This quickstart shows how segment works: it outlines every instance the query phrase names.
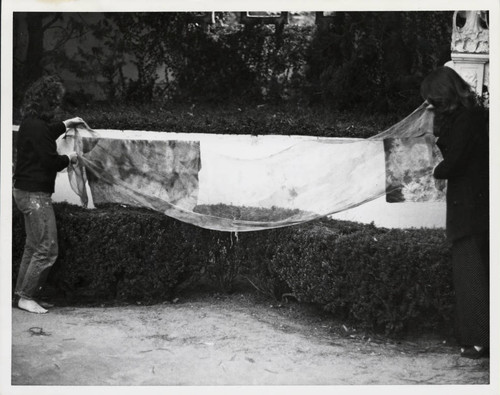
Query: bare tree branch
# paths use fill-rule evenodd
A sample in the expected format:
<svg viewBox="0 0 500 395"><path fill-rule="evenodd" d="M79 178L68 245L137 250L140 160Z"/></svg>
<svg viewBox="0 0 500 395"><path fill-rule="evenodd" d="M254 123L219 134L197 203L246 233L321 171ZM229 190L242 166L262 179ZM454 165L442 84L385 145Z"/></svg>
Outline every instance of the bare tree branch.
<svg viewBox="0 0 500 395"><path fill-rule="evenodd" d="M51 20L44 25L42 25L42 30L44 30L44 31L54 24L57 20L61 19L62 15L61 13L56 13Z"/></svg>
<svg viewBox="0 0 500 395"><path fill-rule="evenodd" d="M78 39L84 36L89 33L91 29L90 25L84 21L84 22L87 27L87 29L82 32L82 33L74 35L74 33L78 30L73 26L72 25L71 30L61 27L61 29L65 32L65 36L64 36L50 49L45 52L50 53L57 51L58 50L66 43L70 40L74 39Z"/></svg>

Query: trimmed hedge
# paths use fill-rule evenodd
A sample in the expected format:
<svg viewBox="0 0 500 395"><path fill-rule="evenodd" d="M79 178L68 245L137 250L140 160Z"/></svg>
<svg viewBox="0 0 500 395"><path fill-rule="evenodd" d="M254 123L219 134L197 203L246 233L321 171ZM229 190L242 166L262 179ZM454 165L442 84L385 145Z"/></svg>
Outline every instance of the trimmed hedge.
<svg viewBox="0 0 500 395"><path fill-rule="evenodd" d="M197 284L203 275L224 291L230 292L236 278L245 278L264 293L280 298L283 294L292 295L301 302L318 304L336 316L363 327L393 333L415 330L450 329L453 300L449 251L443 231L430 229L390 230L369 225L323 219L297 226L265 231L234 234L204 230L147 210L113 205L92 210L59 203L55 207L59 236L60 252L59 257L49 276L49 283L68 297L70 302L122 300L151 302L173 298L180 285L189 282ZM15 281L24 241L24 227L21 212L13 209L13 272Z"/></svg>
<svg viewBox="0 0 500 395"><path fill-rule="evenodd" d="M58 229L59 257L51 272L48 280L58 289L62 291L72 300L109 300L113 299L128 300L156 300L172 297L175 287L192 276L194 271L200 270L204 248L197 238L206 232L200 229L196 235L190 228L179 222L162 215L142 209L113 206L92 210L87 210L77 206L61 203L55 205L56 218ZM16 208L13 212L13 272L15 278L22 253L22 241L25 237L21 214Z"/></svg>
<svg viewBox="0 0 500 395"><path fill-rule="evenodd" d="M62 120L76 116L82 117L93 129L141 130L182 133L235 134L264 135L302 135L324 137L367 138L388 128L410 114L391 112L386 114L368 115L359 111L343 112L289 105L274 106L270 105L255 106L227 104L218 106L204 105L191 106L185 105L169 105L153 104L149 105L96 103L92 105L78 108L69 108L58 118ZM20 117L17 113L14 123L20 124Z"/></svg>
<svg viewBox="0 0 500 395"><path fill-rule="evenodd" d="M295 231L277 247L273 260L274 269L290 286L298 300L316 303L338 316L374 329L389 332L399 332L419 328L431 329L449 324L453 300L451 277L450 253L442 231L429 229L389 230L367 225L356 226L324 221Z"/></svg>

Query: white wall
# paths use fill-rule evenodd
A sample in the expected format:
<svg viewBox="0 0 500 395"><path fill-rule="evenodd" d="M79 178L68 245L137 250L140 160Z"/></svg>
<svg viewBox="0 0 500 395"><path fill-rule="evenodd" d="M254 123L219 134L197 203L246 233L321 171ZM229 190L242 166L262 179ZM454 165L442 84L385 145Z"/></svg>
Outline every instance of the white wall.
<svg viewBox="0 0 500 395"><path fill-rule="evenodd" d="M375 226L391 228L443 228L445 224L445 203L441 202L425 203L387 203L384 196L352 209L346 210L330 217L337 219L353 221L363 223L369 223L374 222ZM101 130L97 132L103 137L124 138L143 138L145 134L149 134L148 138L165 140L196 140L201 142L203 159L203 143L208 150L213 150L219 147L230 147L230 155L244 160L253 156L252 152L265 156L274 151L279 151L300 140L314 140L314 137L300 136L259 136L259 145L250 150L255 144L255 137L240 135L217 135L158 133L142 131L119 131ZM56 189L53 198L55 202L66 201L73 204L80 204L78 196L72 190L69 184L68 176L66 172L59 174L56 180ZM203 196L220 195L216 190L212 190L210 183L203 179L203 170L200 174L200 189L204 188L204 192L200 192L199 198L203 200ZM93 207L91 191L87 188L89 199L89 208ZM246 175L251 178L251 171L247 169ZM232 185L237 181L223 180ZM227 177L231 177L231 172L227 172ZM206 162L204 167L209 167ZM226 141L222 145L220 141ZM206 204L211 204L207 200Z"/></svg>

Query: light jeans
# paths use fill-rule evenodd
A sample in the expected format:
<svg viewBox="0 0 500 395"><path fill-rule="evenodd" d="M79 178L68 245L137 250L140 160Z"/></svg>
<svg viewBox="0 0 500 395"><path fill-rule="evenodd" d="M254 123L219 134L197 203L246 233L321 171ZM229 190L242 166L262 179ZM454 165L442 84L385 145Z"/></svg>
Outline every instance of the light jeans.
<svg viewBox="0 0 500 395"><path fill-rule="evenodd" d="M50 269L57 259L58 254L57 231L55 217L50 193L40 192L30 192L18 189L14 189L13 194L17 206L24 216L26 236L24 251L19 270L15 290L15 294L27 299L32 299L38 290L39 291L45 282Z"/></svg>

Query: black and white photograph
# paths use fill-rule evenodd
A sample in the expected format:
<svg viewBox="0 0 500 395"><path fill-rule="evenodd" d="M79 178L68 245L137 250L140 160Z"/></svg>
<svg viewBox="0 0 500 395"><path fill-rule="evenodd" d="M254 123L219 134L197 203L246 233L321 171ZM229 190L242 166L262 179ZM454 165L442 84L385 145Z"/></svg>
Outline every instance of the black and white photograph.
<svg viewBox="0 0 500 395"><path fill-rule="evenodd" d="M1 2L1 245L0 394L128 393L138 391L148 393L417 393L496 394L500 390L498 350L498 279L498 110L498 62L500 4L494 0L413 3L320 1L306 2L158 2L77 0L10 0Z"/></svg>

